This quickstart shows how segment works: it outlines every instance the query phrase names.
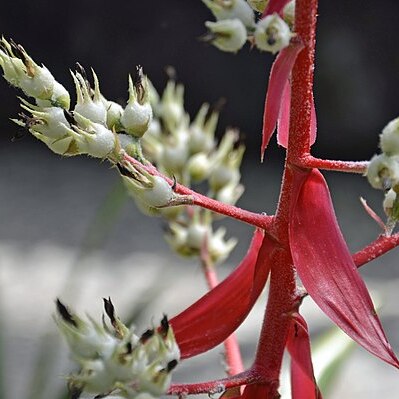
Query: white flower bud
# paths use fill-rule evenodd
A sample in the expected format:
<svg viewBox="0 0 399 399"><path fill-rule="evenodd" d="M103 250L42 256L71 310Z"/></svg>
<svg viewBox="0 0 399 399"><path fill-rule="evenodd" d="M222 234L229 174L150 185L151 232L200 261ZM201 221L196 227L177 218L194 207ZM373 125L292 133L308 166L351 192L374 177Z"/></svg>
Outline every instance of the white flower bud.
<svg viewBox="0 0 399 399"><path fill-rule="evenodd" d="M43 100L36 98L36 102L38 106L43 107L52 107L50 106L60 107L69 110L70 104L70 96L68 92L63 85L56 81L54 83L53 90L51 98L47 100Z"/></svg>
<svg viewBox="0 0 399 399"><path fill-rule="evenodd" d="M240 179L240 173L238 169L231 167L227 165L221 164L214 169L211 174L209 180L209 184L213 191L217 191L221 189L227 185L234 185L238 183Z"/></svg>
<svg viewBox="0 0 399 399"><path fill-rule="evenodd" d="M242 22L245 26L250 28L254 26L255 22L254 14L249 4L244 0L202 0L205 5L211 10L217 20L238 19Z"/></svg>
<svg viewBox="0 0 399 399"><path fill-rule="evenodd" d="M77 97L77 103L74 109L74 112L79 114L93 122L105 125L107 116L107 109L104 103L100 92L98 79L93 69L92 71L95 87L93 92L88 83L79 72L71 73L75 84Z"/></svg>
<svg viewBox="0 0 399 399"><path fill-rule="evenodd" d="M185 113L183 103L184 105L184 86L180 84L176 84L173 80L169 80L165 89L163 93L162 98L160 105L159 110L160 115L164 121L168 129L172 131L179 125L184 117Z"/></svg>
<svg viewBox="0 0 399 399"><path fill-rule="evenodd" d="M75 112L74 115L74 119L78 122L79 126L73 126L74 130L70 130L78 145L79 150L83 153L99 158L104 158L111 153L115 146L115 134L104 126L103 124L95 123Z"/></svg>
<svg viewBox="0 0 399 399"><path fill-rule="evenodd" d="M159 176L154 176L150 174L143 168L129 164L125 166L118 165L124 184L128 190L129 194L143 202L150 207L164 207L169 205L176 196L174 193L172 188L166 180Z"/></svg>
<svg viewBox="0 0 399 399"><path fill-rule="evenodd" d="M171 174L175 173L176 174L180 173L185 166L189 155L188 144L186 141L173 139L169 142L165 142L160 156L159 162L166 171Z"/></svg>
<svg viewBox="0 0 399 399"><path fill-rule="evenodd" d="M372 186L377 189L381 189L385 190L398 184L399 182L399 157L395 156L390 157L385 154L379 154L381 155L376 155L370 160L366 174L369 182Z"/></svg>
<svg viewBox="0 0 399 399"><path fill-rule="evenodd" d="M389 155L399 155L399 117L398 117L387 124L384 128L380 137L380 146L383 152Z"/></svg>
<svg viewBox="0 0 399 399"><path fill-rule="evenodd" d="M292 36L293 36L287 23L276 13L272 14L274 15L269 15L262 19L258 21L254 35L255 41L256 46L261 50L272 52L273 54L279 51L288 46Z"/></svg>
<svg viewBox="0 0 399 399"><path fill-rule="evenodd" d="M285 6L283 10L283 17L286 22L291 26L293 26L295 19L295 8L296 4L295 0L290 0Z"/></svg>
<svg viewBox="0 0 399 399"><path fill-rule="evenodd" d="M68 135L68 130L70 129L70 125L65 116L63 108L55 107L47 107L43 108L35 106L22 99L21 107L31 113L33 117L28 121L26 121L30 128L30 129L52 139L59 139Z"/></svg>
<svg viewBox="0 0 399 399"><path fill-rule="evenodd" d="M174 222L170 222L168 226L169 228L165 235L165 239L174 251L183 256L190 256L193 254L191 249L187 246L187 238L188 232L187 228L179 224Z"/></svg>
<svg viewBox="0 0 399 399"><path fill-rule="evenodd" d="M230 205L234 205L244 192L244 186L240 184L236 185L237 184L227 184L227 185L223 187L218 191L217 192L215 198L219 201Z"/></svg>
<svg viewBox="0 0 399 399"><path fill-rule="evenodd" d="M26 52L23 47L12 42L10 43L3 38L0 41L3 50L0 49L0 65L3 69L4 77L8 82L14 86L22 89L26 95L33 97L39 102L42 100L50 102L45 105L47 106L53 105L68 108L70 100L69 95L65 88L59 83L55 79L47 68L38 66Z"/></svg>
<svg viewBox="0 0 399 399"><path fill-rule="evenodd" d="M123 112L123 107L119 104L113 101L106 101L105 105L107 113L106 120L107 127L111 130L113 130L118 131L122 129L121 119Z"/></svg>
<svg viewBox="0 0 399 399"><path fill-rule="evenodd" d="M214 22L206 21L205 26L209 29L210 33L210 40L213 45L219 49L223 51L236 53L238 51L243 47L247 39L247 32L245 27L241 20L237 19L227 19Z"/></svg>
<svg viewBox="0 0 399 399"><path fill-rule="evenodd" d="M385 212L388 216L390 216L392 212L392 209L397 198L397 194L392 188L386 192L385 195L383 203L383 207Z"/></svg>
<svg viewBox="0 0 399 399"><path fill-rule="evenodd" d="M268 2L268 0L247 0L249 5L253 8L252 9L260 13L263 13L265 9Z"/></svg>
<svg viewBox="0 0 399 399"><path fill-rule="evenodd" d="M207 153L211 151L215 146L215 142L214 137L219 115L217 112L213 112L208 119L206 119L208 112L209 108L209 104L203 104L198 112L197 116L193 122L190 126L189 131L189 144L190 152L195 154L196 153L203 152Z"/></svg>
<svg viewBox="0 0 399 399"><path fill-rule="evenodd" d="M171 187L166 180L159 176L153 176L152 183L152 187L150 188L143 189L140 194L140 197L144 202L153 207L161 207L167 205L172 199L174 195Z"/></svg>
<svg viewBox="0 0 399 399"><path fill-rule="evenodd" d="M210 173L211 163L207 154L201 152L194 155L189 159L187 165L187 169L190 175L191 179L195 182L199 182L203 180L208 177L209 173Z"/></svg>
<svg viewBox="0 0 399 399"><path fill-rule="evenodd" d="M177 364L180 357L180 352L174 337L173 331L166 317L163 318L159 327L149 330L139 338L116 317L113 304L110 299L104 299L105 312L110 320L112 327L108 326L104 318L101 326L90 319L90 323L85 322L69 311L61 302L57 301L57 314L55 318L61 332L65 337L75 360L80 366L79 374L69 376L69 385L71 389L79 392L96 394L96 397L106 397L111 391L116 397L131 398L150 398L162 396L167 390L171 381L171 372Z"/></svg>
<svg viewBox="0 0 399 399"><path fill-rule="evenodd" d="M128 155L132 156L136 153L138 144L136 139L130 135L121 133L118 133L117 135L121 149L125 150Z"/></svg>
<svg viewBox="0 0 399 399"><path fill-rule="evenodd" d="M149 100L146 79L144 82L144 86L141 86L142 94L134 85L131 77L129 74L129 100L127 105L123 112L121 119L121 122L126 131L136 137L142 137L148 129L152 119L152 109Z"/></svg>
<svg viewBox="0 0 399 399"><path fill-rule="evenodd" d="M191 223L187 231L187 238L186 243L191 249L200 250L203 245L205 240L210 236L211 232L210 226L206 224L201 223L197 221L193 221L195 222Z"/></svg>
<svg viewBox="0 0 399 399"><path fill-rule="evenodd" d="M225 242L224 237L226 233L226 228L221 227L213 234L212 234L208 241L208 250L212 260L215 263L219 263L223 261L228 257L231 252L235 247L238 241L236 238L231 238Z"/></svg>

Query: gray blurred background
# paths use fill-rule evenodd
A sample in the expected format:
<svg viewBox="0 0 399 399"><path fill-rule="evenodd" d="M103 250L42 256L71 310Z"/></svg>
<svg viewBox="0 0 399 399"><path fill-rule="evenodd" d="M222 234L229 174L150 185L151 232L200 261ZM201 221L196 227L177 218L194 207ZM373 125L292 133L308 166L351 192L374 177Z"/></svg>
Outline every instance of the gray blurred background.
<svg viewBox="0 0 399 399"><path fill-rule="evenodd" d="M57 341L51 318L54 297L59 296L82 312L101 313L101 297L110 295L124 317L132 316L142 331L165 312L171 316L189 304L205 290L200 268L194 261L184 262L171 253L162 240L162 221L142 216L121 192L116 173L105 163L85 158L64 159L49 152L45 146L30 136L10 141L22 132L8 119L20 112L15 90L0 79L0 316L1 357L0 399L59 398L55 395L72 366L65 364L65 346ZM1 33L22 44L37 62L43 62L73 94L73 85L68 71L79 61L85 67L93 67L99 76L102 92L108 98L118 100L127 98L127 75L140 63L158 90L162 90L166 81L165 66L172 65L176 68L178 80L186 85L185 108L193 117L203 101L214 103L224 97L227 101L221 116L218 133L222 134L226 126L239 127L244 134L247 152L243 167L243 181L247 189L239 205L254 211L273 213L276 204L284 154L273 139L263 166L258 163L264 98L272 56L245 47L238 55L225 54L197 40L205 31L203 22L213 18L199 0L139 2L135 1L3 2L0 15ZM399 2L345 1L335 2L321 1L319 12L315 90L319 135L312 152L319 157L360 160L368 159L377 151L378 135L385 123L398 115L399 57L397 46ZM363 177L327 173L339 220L351 249L357 250L379 234L378 226L366 216L357 197L364 196L381 215L382 194L371 189ZM356 349L328 398L394 398L399 386L397 372L360 349ZM392 345L399 352L397 293L399 274L396 251L361 269L370 287L378 293L383 303L382 318ZM220 348L180 368L177 379L194 381L223 375ZM251 362L264 306L265 295L240 331L246 365ZM250 238L251 227L225 220L229 235L239 237L241 242L220 272L224 276L244 254ZM304 310L315 335L330 325L308 299ZM44 345L56 359L45 371L40 345Z"/></svg>

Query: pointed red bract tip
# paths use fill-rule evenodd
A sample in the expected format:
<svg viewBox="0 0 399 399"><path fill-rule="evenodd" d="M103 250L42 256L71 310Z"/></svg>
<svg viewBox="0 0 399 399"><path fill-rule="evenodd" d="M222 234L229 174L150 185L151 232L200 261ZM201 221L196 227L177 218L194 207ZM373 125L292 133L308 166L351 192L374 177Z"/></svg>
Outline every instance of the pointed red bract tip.
<svg viewBox="0 0 399 399"><path fill-rule="evenodd" d="M373 354L395 367L399 367L399 363L392 349L387 340L366 287L358 272L338 225L327 185L319 170L314 169L308 172L294 170L294 196L292 205L289 230L291 254L299 276L308 293L327 316L354 340Z"/></svg>
<svg viewBox="0 0 399 399"><path fill-rule="evenodd" d="M323 399L314 377L313 368L311 356L310 341L307 324L303 317L300 314L296 313L292 315L292 320L287 339L287 348L291 356L291 385L292 399Z"/></svg>
<svg viewBox="0 0 399 399"><path fill-rule="evenodd" d="M181 354L181 358L188 358L199 354L211 349L225 340L230 334L236 330L246 317L263 289L268 277L271 265L270 257L275 245L261 230L256 230L247 254L235 271L217 286L184 311L170 320Z"/></svg>
<svg viewBox="0 0 399 399"><path fill-rule="evenodd" d="M282 15L284 6L291 0L270 0L267 4L267 5L262 15L262 19L268 15L275 13Z"/></svg>
<svg viewBox="0 0 399 399"><path fill-rule="evenodd" d="M271 69L265 103L263 119L262 141L261 148L261 160L263 160L264 152L276 127L276 124L278 119L281 106L287 106L286 104L282 105L284 90L297 57L299 53L303 48L303 44L298 41L292 43L287 47L280 51L273 64Z"/></svg>

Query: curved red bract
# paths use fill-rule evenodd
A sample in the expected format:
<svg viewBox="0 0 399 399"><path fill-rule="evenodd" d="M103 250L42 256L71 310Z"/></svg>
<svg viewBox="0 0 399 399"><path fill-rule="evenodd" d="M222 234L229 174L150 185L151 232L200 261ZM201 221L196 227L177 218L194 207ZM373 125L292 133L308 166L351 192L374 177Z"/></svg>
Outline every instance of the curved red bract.
<svg viewBox="0 0 399 399"><path fill-rule="evenodd" d="M275 244L260 230L256 230L247 254L237 268L224 280L217 286L184 311L170 320L178 344L180 349L182 358L188 358L204 352L223 342L245 319L263 289L270 271L270 256Z"/></svg>
<svg viewBox="0 0 399 399"><path fill-rule="evenodd" d="M370 352L395 367L399 367L399 363L392 349L387 340L367 289L357 269L338 225L327 185L321 173L314 169L309 172L294 169L294 184L296 196L292 202L289 230L291 254L299 276L306 289L312 298L328 317L353 339Z"/></svg>
<svg viewBox="0 0 399 399"><path fill-rule="evenodd" d="M297 41L280 51L273 64L271 69L265 103L263 119L262 141L261 148L261 158L263 159L264 152L276 127L281 107L285 107L285 104L282 105L282 100L289 101L289 96L284 97L283 94L296 59L299 53L303 48L303 44Z"/></svg>

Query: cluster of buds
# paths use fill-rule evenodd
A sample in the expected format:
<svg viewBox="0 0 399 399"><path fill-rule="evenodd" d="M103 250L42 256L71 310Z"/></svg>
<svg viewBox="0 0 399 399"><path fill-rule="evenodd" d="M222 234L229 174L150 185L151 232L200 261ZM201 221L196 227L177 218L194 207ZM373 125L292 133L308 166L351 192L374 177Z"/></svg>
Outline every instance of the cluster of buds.
<svg viewBox="0 0 399 399"><path fill-rule="evenodd" d="M241 0L202 0L211 11L216 18L216 22L207 21L205 24L208 29L208 34L204 36L204 40L210 42L219 49L223 51L235 53L241 49L248 40L261 51L267 51L275 54L287 46L293 36L291 29L294 21L295 3L293 0L286 5L282 13L283 18L277 13L270 14L256 21L256 13L259 12L263 13L268 2L264 0L249 1Z"/></svg>
<svg viewBox="0 0 399 399"><path fill-rule="evenodd" d="M370 162L367 171L367 177L369 182L374 188L384 190L385 192L385 198L383 204L384 210L388 218L388 230L392 231L396 223L399 219L399 137L399 117L387 123L380 136L380 146L382 153L373 157Z"/></svg>
<svg viewBox="0 0 399 399"><path fill-rule="evenodd" d="M154 117L148 131L142 140L144 156L155 164L158 170L175 178L186 186L198 185L208 188L207 195L222 202L234 205L245 190L240 183L240 167L245 147L239 143L239 135L236 130L228 129L218 145L215 136L219 116L217 111L210 111L208 103L202 105L192 122L184 107L184 87L170 79L161 97L155 91L151 94ZM171 208L143 208L152 214L156 213L166 218L168 224L166 238L172 249L182 256L199 256L205 248L212 262L219 263L227 257L236 244L236 239L224 240L225 233L224 229L213 230L212 225L217 216L206 210L175 206ZM180 205L179 202L188 204L190 199L174 195L173 205Z"/></svg>
<svg viewBox="0 0 399 399"><path fill-rule="evenodd" d="M93 69L91 80L81 65L77 64L76 71L71 72L76 92L76 104L71 107L69 92L59 84L45 67L38 66L20 45L2 38L0 42L0 63L5 79L12 85L20 89L33 100L20 99L23 111L14 122L30 131L32 135L46 144L53 152L65 156L84 154L101 159L107 159L116 166L124 184L140 209L147 214L164 216L169 222L167 240L178 253L188 255L199 255L202 244L206 243L213 262L220 262L227 257L235 245L235 240L224 240L224 230L213 231L212 222L217 216L206 211L187 209L181 205L192 204L192 199L188 196L177 195L174 190L175 184L152 169L147 159L156 164L160 172L189 187L193 184L208 185L208 196L232 205L237 201L243 192L239 170L244 149L238 140L238 134L235 130L229 129L218 146L215 137L218 118L218 111L209 112L209 104L203 104L193 122L184 109L184 87L170 79L161 98L138 66L134 77L129 76L128 81L129 98L125 107L104 97L100 90L99 80ZM237 17L249 29L255 27L253 11L247 3L238 1L230 6L228 1L215 2L208 1L218 19ZM137 163L125 162L124 157L125 153L135 159ZM205 232L199 241L197 232L203 228Z"/></svg>
<svg viewBox="0 0 399 399"><path fill-rule="evenodd" d="M93 70L94 88L90 83L84 69L77 63L77 72L71 72L76 89L77 102L74 108L70 111L70 96L67 90L59 83L55 79L46 67L37 65L27 53L22 46L2 38L0 42L0 65L3 70L3 76L13 86L19 88L28 96L34 99L34 104L21 98L21 106L24 111L19 114L20 118L13 121L19 125L26 128L37 138L43 142L55 153L66 156L85 154L98 158L107 158L112 159L116 157L120 148L138 158L141 153L139 139L147 130L152 118L152 111L148 96L149 91L147 79L143 75L141 67L138 67L134 85L131 77L129 77L129 99L125 108L112 101L108 101L101 93L97 76Z"/></svg>
<svg viewBox="0 0 399 399"><path fill-rule="evenodd" d="M82 393L96 394L98 398L113 394L121 398L136 399L155 399L164 394L170 386L172 370L176 367L180 358L180 352L171 327L165 315L158 327L147 330L140 337L134 334L134 330L124 325L115 313L114 307L110 299L104 299L104 306L105 312L109 319L110 325L105 322L104 315L101 325L89 317L87 322L72 312L58 300L55 320L70 349L71 357L81 366L78 374L71 375L68 379L68 385L73 398L78 399Z"/></svg>

